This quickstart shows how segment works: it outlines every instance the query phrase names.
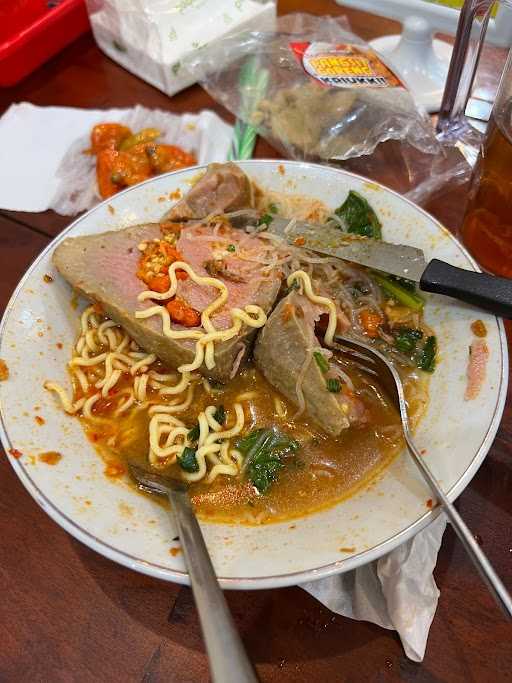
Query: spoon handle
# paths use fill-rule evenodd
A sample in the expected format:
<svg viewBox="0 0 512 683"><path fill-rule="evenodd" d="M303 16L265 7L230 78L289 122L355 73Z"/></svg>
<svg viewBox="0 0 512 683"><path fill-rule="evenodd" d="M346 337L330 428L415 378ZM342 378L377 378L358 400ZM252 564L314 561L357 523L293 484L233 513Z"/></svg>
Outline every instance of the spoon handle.
<svg viewBox="0 0 512 683"><path fill-rule="evenodd" d="M454 506L449 500L416 447L408 429L404 429L405 439L410 453L437 499L442 506L456 533L478 572L496 601L508 618L512 620L512 599L510 595L485 554L480 547L469 529Z"/></svg>
<svg viewBox="0 0 512 683"><path fill-rule="evenodd" d="M201 530L186 492L172 490L168 490L168 496L175 514L181 543L206 647L213 683L257 683L258 679L246 653L230 613L223 593L218 583Z"/></svg>

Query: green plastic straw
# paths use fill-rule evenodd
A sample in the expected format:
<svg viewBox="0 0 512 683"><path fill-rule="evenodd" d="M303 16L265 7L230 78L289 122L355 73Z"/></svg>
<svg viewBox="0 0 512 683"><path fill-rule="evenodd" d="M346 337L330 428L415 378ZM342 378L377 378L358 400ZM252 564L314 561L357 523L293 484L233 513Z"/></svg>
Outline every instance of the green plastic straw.
<svg viewBox="0 0 512 683"><path fill-rule="evenodd" d="M228 155L228 160L251 159L257 135L256 129L248 121L255 110L259 102L266 94L269 78L268 70L260 67L258 57L250 57L241 68L239 80L240 96L240 118L237 118L234 129L232 143Z"/></svg>

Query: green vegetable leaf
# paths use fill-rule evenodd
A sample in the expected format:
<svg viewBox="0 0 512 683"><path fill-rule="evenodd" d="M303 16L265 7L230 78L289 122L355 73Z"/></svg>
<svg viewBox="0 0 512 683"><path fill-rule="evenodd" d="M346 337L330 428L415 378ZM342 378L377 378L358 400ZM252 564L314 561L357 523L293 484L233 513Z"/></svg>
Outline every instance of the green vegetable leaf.
<svg viewBox="0 0 512 683"><path fill-rule="evenodd" d="M348 195L345 201L339 208L335 210L335 214L344 219L347 227L347 232L375 239L382 239L381 224L376 214L366 199L356 192L351 190Z"/></svg>
<svg viewBox="0 0 512 683"><path fill-rule="evenodd" d="M258 222L258 226L265 224L268 226L272 221L273 217L270 213L266 213L260 218Z"/></svg>
<svg viewBox="0 0 512 683"><path fill-rule="evenodd" d="M423 339L423 333L420 329L400 328L397 332L395 338L395 347L400 351L406 354L411 354L416 348L418 340Z"/></svg>
<svg viewBox="0 0 512 683"><path fill-rule="evenodd" d="M191 428L187 435L187 438L191 441L196 441L199 439L200 433L200 429L199 424L197 424L192 428Z"/></svg>
<svg viewBox="0 0 512 683"><path fill-rule="evenodd" d="M335 378L328 378L326 382L326 386L328 391L331 393L339 393L341 390L341 384L339 379Z"/></svg>
<svg viewBox="0 0 512 683"><path fill-rule="evenodd" d="M388 279L399 284L403 288L410 292L416 292L416 283L411 280L393 275L388 275Z"/></svg>
<svg viewBox="0 0 512 683"><path fill-rule="evenodd" d="M283 457L293 454L300 448L298 442L276 428L260 428L252 431L237 442L237 448L245 456L244 469L247 477L260 494L265 493L277 479L280 471L284 466Z"/></svg>
<svg viewBox="0 0 512 683"><path fill-rule="evenodd" d="M177 458L179 466L185 471L189 473L198 472L199 470L199 465L197 461L196 454L196 450L192 448L185 446L180 456Z"/></svg>
<svg viewBox="0 0 512 683"><path fill-rule="evenodd" d="M268 212L272 214L276 214L278 212L278 208L275 203L271 203L268 207Z"/></svg>
<svg viewBox="0 0 512 683"><path fill-rule="evenodd" d="M328 361L322 353L318 351L314 351L316 352L313 352L313 356L320 370L324 373L328 371L329 369L329 365Z"/></svg>
<svg viewBox="0 0 512 683"><path fill-rule="evenodd" d="M429 336L426 341L422 349L418 354L416 359L417 367L426 372L432 373L435 369L437 348L436 336Z"/></svg>
<svg viewBox="0 0 512 683"><path fill-rule="evenodd" d="M213 415L214 420L220 424L222 425L225 423L226 419L226 413L223 405L219 405Z"/></svg>
<svg viewBox="0 0 512 683"><path fill-rule="evenodd" d="M229 244L227 247L227 251L233 253L236 251L236 246L233 244Z"/></svg>
<svg viewBox="0 0 512 683"><path fill-rule="evenodd" d="M415 311L419 311L423 309L424 303L424 299L418 294L402 287L396 280L391 279L391 276L386 275L373 271L372 276L373 278L385 293L393 298L399 303Z"/></svg>

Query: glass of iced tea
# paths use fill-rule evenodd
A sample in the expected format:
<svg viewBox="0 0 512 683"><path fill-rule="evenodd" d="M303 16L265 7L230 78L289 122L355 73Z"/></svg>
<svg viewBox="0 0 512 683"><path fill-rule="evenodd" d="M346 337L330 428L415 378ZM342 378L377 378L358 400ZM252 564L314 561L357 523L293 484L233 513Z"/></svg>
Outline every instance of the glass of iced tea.
<svg viewBox="0 0 512 683"><path fill-rule="evenodd" d="M512 50L511 50L503 73L487 131L472 178L468 206L461 230L463 242L484 269L502 276L512 278Z"/></svg>

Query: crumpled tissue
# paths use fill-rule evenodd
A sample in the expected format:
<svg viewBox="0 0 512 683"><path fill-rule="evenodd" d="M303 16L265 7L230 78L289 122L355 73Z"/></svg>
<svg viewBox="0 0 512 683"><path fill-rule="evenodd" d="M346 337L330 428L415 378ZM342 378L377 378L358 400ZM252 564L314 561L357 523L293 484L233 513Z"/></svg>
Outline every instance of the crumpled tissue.
<svg viewBox="0 0 512 683"><path fill-rule="evenodd" d="M436 610L440 592L434 580L433 573L446 524L446 516L442 512L433 523L412 538L381 558L349 572L335 575L316 581L301 584L302 588L335 613L358 620L368 621L398 632L406 655L413 661L421 662L424 656L430 627Z"/></svg>
<svg viewBox="0 0 512 683"><path fill-rule="evenodd" d="M177 145L194 153L200 164L226 161L233 129L212 111L204 110L197 114L176 115L163 111L143 108L98 110L61 107L38 107L28 103L13 104L0 119L0 147L9 163L9 173L4 175L0 184L0 208L15 211L39 212L52 209L64 215L72 215L91 208L101 200L97 192L95 172L95 157L83 153L90 145L90 133L93 126L101 122L121 122L135 130L146 127L158 127L163 134L159 141Z"/></svg>

